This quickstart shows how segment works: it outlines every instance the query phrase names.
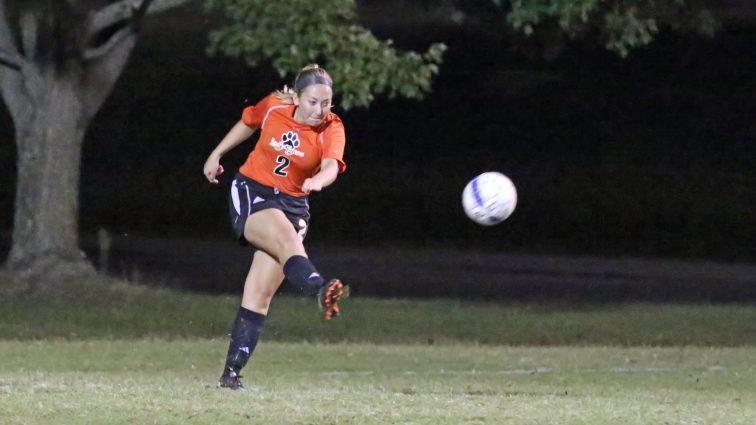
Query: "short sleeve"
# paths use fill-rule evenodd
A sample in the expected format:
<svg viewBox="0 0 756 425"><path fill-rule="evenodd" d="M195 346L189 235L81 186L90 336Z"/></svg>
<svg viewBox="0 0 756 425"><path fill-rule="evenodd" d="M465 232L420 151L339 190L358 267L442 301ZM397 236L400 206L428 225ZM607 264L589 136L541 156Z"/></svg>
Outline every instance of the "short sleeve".
<svg viewBox="0 0 756 425"><path fill-rule="evenodd" d="M262 99L255 105L244 108L242 115L242 122L252 128L260 128L269 108L271 107L271 95Z"/></svg>
<svg viewBox="0 0 756 425"><path fill-rule="evenodd" d="M346 169L346 165L343 158L346 140L344 127L342 122L337 118L329 123L325 130L321 133L322 149L322 158L333 158L337 160L339 171L339 173L343 173Z"/></svg>

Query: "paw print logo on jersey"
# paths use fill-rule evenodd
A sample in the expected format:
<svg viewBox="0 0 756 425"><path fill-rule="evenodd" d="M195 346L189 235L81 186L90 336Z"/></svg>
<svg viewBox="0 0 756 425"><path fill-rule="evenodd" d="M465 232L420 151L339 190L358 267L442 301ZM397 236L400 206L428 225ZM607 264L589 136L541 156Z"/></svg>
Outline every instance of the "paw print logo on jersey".
<svg viewBox="0 0 756 425"><path fill-rule="evenodd" d="M300 142L298 134L290 131L281 136L281 142L287 150L293 150L300 146Z"/></svg>
<svg viewBox="0 0 756 425"><path fill-rule="evenodd" d="M297 150L301 143L298 134L292 131L288 131L281 136L281 140L279 142L274 138L271 139L270 144L273 147L278 151L283 150L286 155L295 155L301 157L305 156L303 152Z"/></svg>

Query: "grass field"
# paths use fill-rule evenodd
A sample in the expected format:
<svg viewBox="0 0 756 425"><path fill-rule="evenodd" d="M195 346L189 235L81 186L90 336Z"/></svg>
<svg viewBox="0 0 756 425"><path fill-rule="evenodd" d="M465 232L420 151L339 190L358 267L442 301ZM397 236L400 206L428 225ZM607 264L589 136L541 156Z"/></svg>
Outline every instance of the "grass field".
<svg viewBox="0 0 756 425"><path fill-rule="evenodd" d="M345 316L333 324L319 321L312 301L289 296L276 299L264 339L244 373L247 391L235 392L214 388L227 346L226 333L237 302L234 297L197 295L113 282L86 282L53 287L16 284L0 284L0 424L222 424L229 423L306 424L750 424L756 422L756 307L744 306L641 304L619 305L563 305L472 303L444 300L418 301L355 298L343 308Z"/></svg>

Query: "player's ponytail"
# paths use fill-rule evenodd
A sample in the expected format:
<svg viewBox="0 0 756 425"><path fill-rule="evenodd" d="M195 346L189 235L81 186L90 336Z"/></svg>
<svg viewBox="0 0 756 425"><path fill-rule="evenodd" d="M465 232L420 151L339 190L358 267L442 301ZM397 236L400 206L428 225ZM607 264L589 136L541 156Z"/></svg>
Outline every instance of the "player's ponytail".
<svg viewBox="0 0 756 425"><path fill-rule="evenodd" d="M277 97L287 103L292 104L293 102L294 95L300 95L303 90L308 86L315 84L322 84L332 86L332 79L326 70L320 67L316 64L309 64L302 68L298 73L295 79L292 87L284 86L284 88L275 92Z"/></svg>

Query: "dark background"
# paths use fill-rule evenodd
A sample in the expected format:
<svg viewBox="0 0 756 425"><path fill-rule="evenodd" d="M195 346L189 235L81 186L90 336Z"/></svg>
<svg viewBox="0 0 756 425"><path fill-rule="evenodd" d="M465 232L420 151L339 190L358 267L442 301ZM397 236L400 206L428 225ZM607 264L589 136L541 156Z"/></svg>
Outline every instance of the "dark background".
<svg viewBox="0 0 756 425"><path fill-rule="evenodd" d="M437 248L520 254L656 258L743 263L756 262L756 122L756 24L745 19L729 19L713 38L663 32L651 46L634 52L624 60L591 41L555 42L548 34L529 38L506 31L500 15L491 15L473 25L458 25L437 19L415 19L409 10L401 21L373 17L365 22L380 37L393 38L399 47L423 50L433 41L444 41L449 47L431 93L425 100L378 99L368 110L337 110L347 127L346 173L329 189L312 197L313 222L307 241L363 247ZM148 24L124 74L89 130L84 146L81 188L81 228L86 240L102 227L116 235L165 238L231 239L226 210L226 191L231 176L253 146L244 144L222 160L228 171L218 186L209 186L200 172L206 156L240 115L242 107L287 82L266 65L252 70L235 60L207 57L204 52L206 32L215 22L192 8ZM503 224L485 229L467 220L460 206L461 190L473 176L492 169L509 175L519 190L518 210ZM5 109L0 111L0 236L8 245L12 224L15 166L12 125Z"/></svg>

